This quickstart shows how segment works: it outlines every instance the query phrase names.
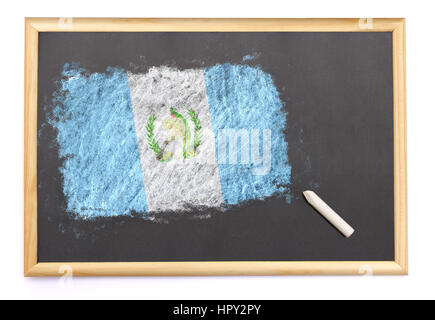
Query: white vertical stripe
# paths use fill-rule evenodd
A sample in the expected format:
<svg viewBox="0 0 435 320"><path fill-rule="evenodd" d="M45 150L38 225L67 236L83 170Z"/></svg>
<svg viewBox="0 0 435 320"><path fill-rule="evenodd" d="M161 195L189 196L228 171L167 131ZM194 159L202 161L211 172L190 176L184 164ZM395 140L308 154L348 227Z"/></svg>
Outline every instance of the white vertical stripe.
<svg viewBox="0 0 435 320"><path fill-rule="evenodd" d="M165 67L153 68L145 74L129 74L128 76L143 175L149 212L187 210L191 207L219 207L223 204L222 198L218 167L215 152L214 138L211 123L204 78L202 70L181 70ZM182 141L171 142L166 149L176 152L177 159L166 162L158 161L154 152L149 148L146 138L146 124L151 114L156 116L154 133L159 144L163 148L168 132L162 127L163 120L171 118L170 111L171 107L184 116L189 122L193 142L193 124L190 120L187 113L189 109L193 109L199 116L203 130L204 139L198 150L198 154L192 159L182 159Z"/></svg>

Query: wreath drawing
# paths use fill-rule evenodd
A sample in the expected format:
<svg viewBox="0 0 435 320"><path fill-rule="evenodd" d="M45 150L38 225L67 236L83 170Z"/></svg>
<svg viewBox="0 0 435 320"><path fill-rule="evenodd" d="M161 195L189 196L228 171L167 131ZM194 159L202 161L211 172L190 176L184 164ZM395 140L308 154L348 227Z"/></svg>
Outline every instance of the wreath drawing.
<svg viewBox="0 0 435 320"><path fill-rule="evenodd" d="M193 158L198 152L199 147L203 141L202 128L198 113L191 109L187 113L193 125L193 141L191 138L191 132L188 121L184 116L177 112L171 106L170 111L171 118L163 120L163 127L168 131L168 136L164 142L162 147L158 144L154 133L156 117L155 115L151 115L148 119L146 127L146 137L149 148L156 154L156 160L163 162L170 162L174 157L174 152L166 150L168 145L176 141L182 141L182 158L187 159Z"/></svg>

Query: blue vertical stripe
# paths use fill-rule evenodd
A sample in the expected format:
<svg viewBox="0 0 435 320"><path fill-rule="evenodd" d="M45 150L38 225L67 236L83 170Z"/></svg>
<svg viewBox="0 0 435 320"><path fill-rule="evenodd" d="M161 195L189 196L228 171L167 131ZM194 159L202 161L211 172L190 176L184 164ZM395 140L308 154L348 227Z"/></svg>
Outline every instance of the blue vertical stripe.
<svg viewBox="0 0 435 320"><path fill-rule="evenodd" d="M59 147L59 156L65 159L61 170L64 180L63 189L67 202L67 210L82 217L110 216L144 212L148 210L142 173L127 74L121 69L109 68L106 73L99 73L85 74L85 71L76 66L66 65L63 71L60 86L54 97L55 108L50 122L58 131L57 140Z"/></svg>
<svg viewBox="0 0 435 320"><path fill-rule="evenodd" d="M252 199L261 199L274 195L284 195L290 202L290 189L291 167L288 160L287 151L287 144L284 138L284 130L286 126L286 116L283 110L283 106L270 75L264 72L258 67L252 67L244 65L236 65L225 64L213 66L204 71L207 95L214 135L217 156L219 160L218 138L220 129L230 129L241 130L246 129L251 139L254 135L255 129L259 129L260 137L260 150L262 150L263 130L271 129L271 164L270 171L263 175L253 175L254 166L252 156L246 164L240 153L237 158L238 164L230 164L228 153L226 163L219 163L219 171L223 198L226 204L237 204ZM242 149L240 140L238 149Z"/></svg>

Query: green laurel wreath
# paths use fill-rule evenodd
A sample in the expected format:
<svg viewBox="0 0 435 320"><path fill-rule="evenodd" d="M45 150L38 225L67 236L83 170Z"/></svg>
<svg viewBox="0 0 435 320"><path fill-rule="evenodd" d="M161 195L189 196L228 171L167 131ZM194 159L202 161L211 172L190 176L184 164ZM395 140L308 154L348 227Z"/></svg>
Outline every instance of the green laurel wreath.
<svg viewBox="0 0 435 320"><path fill-rule="evenodd" d="M192 109L191 108L188 112L188 114L190 118L194 124L194 142L193 140L194 151L196 151L196 150L202 142L203 137L202 134L202 127L197 113Z"/></svg>
<svg viewBox="0 0 435 320"><path fill-rule="evenodd" d="M156 119L156 115L151 115L148 119L146 126L146 137L149 148L155 153L157 160L165 162L172 160L167 158L166 160L162 159L163 153L164 150L159 146L155 138L154 131L154 123ZM198 115L192 108L187 112L190 118L194 125L193 151L196 152L197 149L201 144L203 140L201 123ZM183 118L185 123L185 130L189 130L186 120ZM171 110L172 113L176 111ZM179 113L178 116L182 117ZM187 140L186 143L190 143Z"/></svg>
<svg viewBox="0 0 435 320"><path fill-rule="evenodd" d="M147 141L149 146L151 150L153 150L157 157L158 156L159 156L161 152L161 149L156 140L154 134L154 121L156 120L156 116L155 115L151 115L148 120L146 127L147 135Z"/></svg>

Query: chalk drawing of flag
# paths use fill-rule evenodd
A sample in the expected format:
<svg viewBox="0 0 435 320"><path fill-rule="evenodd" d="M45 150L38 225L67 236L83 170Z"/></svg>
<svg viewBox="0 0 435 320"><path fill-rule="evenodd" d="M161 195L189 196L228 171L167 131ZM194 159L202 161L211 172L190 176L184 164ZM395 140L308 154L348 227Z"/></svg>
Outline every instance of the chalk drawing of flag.
<svg viewBox="0 0 435 320"><path fill-rule="evenodd" d="M67 211L79 218L88 218L142 213L145 218L160 213L197 212L209 208L224 210L232 206L242 205L250 200L260 200L273 196L279 196L291 201L289 192L291 173L284 133L286 125L286 115L271 76L255 66L223 64L201 69L180 70L164 66L151 68L148 72L137 74L116 68L108 68L105 73L89 73L77 64L66 64L62 72L62 79L53 99L54 107L49 123L56 129L59 157L65 160L60 170L63 177L63 189L67 202Z"/></svg>

